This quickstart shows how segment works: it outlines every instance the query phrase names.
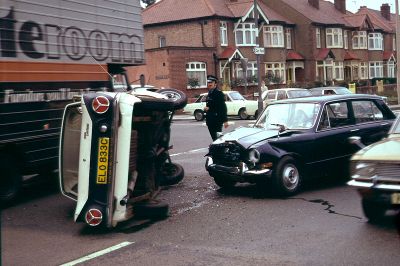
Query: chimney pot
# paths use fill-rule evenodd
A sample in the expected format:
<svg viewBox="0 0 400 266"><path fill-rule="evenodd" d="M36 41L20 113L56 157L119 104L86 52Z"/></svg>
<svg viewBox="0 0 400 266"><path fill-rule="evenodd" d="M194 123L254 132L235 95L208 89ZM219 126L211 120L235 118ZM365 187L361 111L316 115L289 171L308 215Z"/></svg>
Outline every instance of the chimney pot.
<svg viewBox="0 0 400 266"><path fill-rule="evenodd" d="M346 1L344 0L334 0L334 4L335 8L341 12L341 13L346 14Z"/></svg>
<svg viewBox="0 0 400 266"><path fill-rule="evenodd" d="M382 4L381 7L381 14L385 19L390 20L391 18L390 8L389 4L385 3L387 4Z"/></svg>
<svg viewBox="0 0 400 266"><path fill-rule="evenodd" d="M319 0L308 0L308 3L312 6L317 9L319 9Z"/></svg>

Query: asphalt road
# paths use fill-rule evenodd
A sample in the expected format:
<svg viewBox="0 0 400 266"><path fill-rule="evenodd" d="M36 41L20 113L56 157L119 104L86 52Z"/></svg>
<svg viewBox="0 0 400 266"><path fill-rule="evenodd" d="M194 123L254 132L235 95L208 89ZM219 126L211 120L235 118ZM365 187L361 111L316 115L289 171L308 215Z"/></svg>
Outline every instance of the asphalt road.
<svg viewBox="0 0 400 266"><path fill-rule="evenodd" d="M204 169L204 157L211 139L203 122L177 118L172 125L172 160L185 168L185 177L181 183L164 189L158 197L170 204L171 216L161 221L133 220L110 231L99 232L73 222L74 203L60 194L53 184L34 184L26 187L25 196L17 203L1 212L1 265L217 265L397 265L400 260L400 238L393 220L394 216L390 215L382 223L375 225L368 223L362 214L359 197L354 189L334 180L330 180L306 185L305 190L292 198L280 199L259 191L254 185L240 185L228 192L219 189ZM234 120L228 130L253 121Z"/></svg>

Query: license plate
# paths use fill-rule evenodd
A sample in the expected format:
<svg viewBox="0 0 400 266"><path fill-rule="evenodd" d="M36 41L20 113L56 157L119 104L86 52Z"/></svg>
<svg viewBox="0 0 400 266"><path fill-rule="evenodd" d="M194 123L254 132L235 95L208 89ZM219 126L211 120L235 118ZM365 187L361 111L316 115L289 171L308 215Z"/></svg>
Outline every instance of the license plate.
<svg viewBox="0 0 400 266"><path fill-rule="evenodd" d="M400 204L400 193L392 193L391 196L391 203L394 204Z"/></svg>
<svg viewBox="0 0 400 266"><path fill-rule="evenodd" d="M109 138L99 138L98 155L97 174L96 183L99 184L107 184L108 168L109 147Z"/></svg>

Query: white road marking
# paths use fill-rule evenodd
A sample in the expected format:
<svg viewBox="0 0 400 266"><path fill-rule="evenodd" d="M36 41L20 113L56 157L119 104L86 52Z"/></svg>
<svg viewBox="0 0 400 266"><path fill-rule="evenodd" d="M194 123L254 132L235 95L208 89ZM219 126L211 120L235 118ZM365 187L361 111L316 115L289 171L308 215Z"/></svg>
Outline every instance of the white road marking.
<svg viewBox="0 0 400 266"><path fill-rule="evenodd" d="M106 254L111 252L134 243L135 242L129 242L127 241L105 249L100 251L95 252L79 259L73 261L60 265L61 266L71 266L87 261Z"/></svg>
<svg viewBox="0 0 400 266"><path fill-rule="evenodd" d="M172 157L173 156L177 156L187 154L195 153L199 152L203 152L208 151L208 148L199 148L201 149L196 149L184 152L173 154L169 155Z"/></svg>

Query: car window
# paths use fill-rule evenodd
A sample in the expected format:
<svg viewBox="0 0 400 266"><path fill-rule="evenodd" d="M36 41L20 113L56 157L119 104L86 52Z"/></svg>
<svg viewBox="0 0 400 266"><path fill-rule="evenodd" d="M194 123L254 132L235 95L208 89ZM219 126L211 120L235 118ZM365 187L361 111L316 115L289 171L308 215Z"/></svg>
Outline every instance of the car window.
<svg viewBox="0 0 400 266"><path fill-rule="evenodd" d="M229 94L231 99L234 100L244 100L244 97L238 92L233 92Z"/></svg>
<svg viewBox="0 0 400 266"><path fill-rule="evenodd" d="M288 98L286 96L286 95L285 91L280 91L279 90L277 99L280 100Z"/></svg>
<svg viewBox="0 0 400 266"><path fill-rule="evenodd" d="M267 97L268 100L275 100L276 91L275 93L275 91L273 92L268 92Z"/></svg>
<svg viewBox="0 0 400 266"><path fill-rule="evenodd" d="M348 112L347 102L343 101L344 102L338 102L326 104L322 113L320 121L318 125L318 130L322 130L324 129L340 127L350 125L352 124L351 120L349 116L349 110Z"/></svg>
<svg viewBox="0 0 400 266"><path fill-rule="evenodd" d="M296 90L288 91L287 93L290 99L291 98L295 98L309 96L312 94L309 91L304 89L305 90Z"/></svg>
<svg viewBox="0 0 400 266"><path fill-rule="evenodd" d="M226 102L231 101L227 94L224 94L224 99Z"/></svg>
<svg viewBox="0 0 400 266"><path fill-rule="evenodd" d="M352 107L354 112L355 122L358 123L371 122L369 121L382 120L383 118L383 114L376 105L373 101L368 101L364 100L366 101L352 101Z"/></svg>
<svg viewBox="0 0 400 266"><path fill-rule="evenodd" d="M200 96L196 99L195 103L199 103L203 101L205 100L202 100L206 98L202 96L202 95Z"/></svg>
<svg viewBox="0 0 400 266"><path fill-rule="evenodd" d="M326 90L324 90L323 94L326 95L331 95L336 94L334 90L328 89Z"/></svg>

